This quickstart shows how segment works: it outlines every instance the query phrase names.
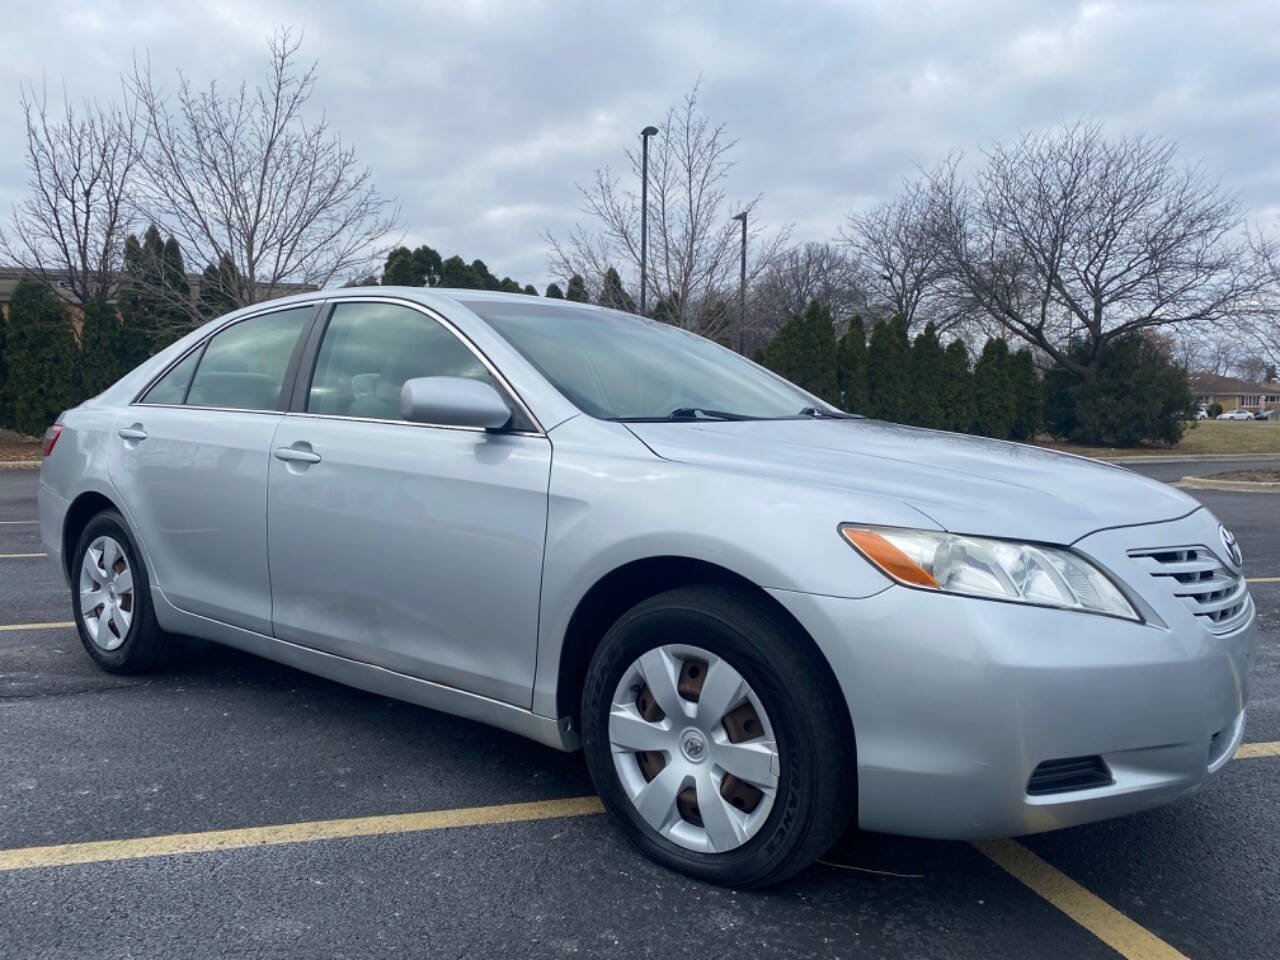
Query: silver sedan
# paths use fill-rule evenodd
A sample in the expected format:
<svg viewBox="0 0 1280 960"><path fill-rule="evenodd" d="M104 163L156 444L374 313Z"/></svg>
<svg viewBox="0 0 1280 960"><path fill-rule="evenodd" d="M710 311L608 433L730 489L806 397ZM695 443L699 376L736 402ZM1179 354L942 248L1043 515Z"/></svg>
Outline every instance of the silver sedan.
<svg viewBox="0 0 1280 960"><path fill-rule="evenodd" d="M43 542L68 582L83 647L105 671L130 672L156 667L173 651L172 634L201 636L369 690L483 721L567 751L583 747L596 787L622 831L652 858L693 875L738 886L774 883L807 865L854 819L865 829L944 838L996 837L1058 828L1163 804L1196 789L1223 768L1242 740L1256 619L1234 537L1192 498L1119 468L1025 446L891 425L847 415L718 345L655 321L562 301L470 291L359 288L315 293L238 311L190 333L50 428L39 490Z"/></svg>

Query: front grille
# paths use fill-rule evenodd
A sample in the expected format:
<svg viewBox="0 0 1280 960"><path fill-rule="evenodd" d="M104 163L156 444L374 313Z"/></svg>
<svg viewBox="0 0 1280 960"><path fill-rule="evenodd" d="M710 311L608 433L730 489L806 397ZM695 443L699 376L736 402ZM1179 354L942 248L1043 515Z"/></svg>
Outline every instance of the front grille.
<svg viewBox="0 0 1280 960"><path fill-rule="evenodd" d="M1130 551L1129 556L1162 583L1214 632L1228 632L1245 613L1248 602L1247 586L1243 576L1227 568L1212 551L1202 545Z"/></svg>
<svg viewBox="0 0 1280 960"><path fill-rule="evenodd" d="M1110 785L1114 782L1109 770L1100 755L1064 758L1042 762L1034 770L1027 787L1027 795L1035 796L1088 789Z"/></svg>

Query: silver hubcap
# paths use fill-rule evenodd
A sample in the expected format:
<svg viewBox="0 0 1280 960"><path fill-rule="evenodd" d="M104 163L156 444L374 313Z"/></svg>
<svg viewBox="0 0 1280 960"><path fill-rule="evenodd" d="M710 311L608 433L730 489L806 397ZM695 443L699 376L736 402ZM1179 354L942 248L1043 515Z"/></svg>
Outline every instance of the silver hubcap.
<svg viewBox="0 0 1280 960"><path fill-rule="evenodd" d="M79 588L81 619L93 643L103 650L112 651L120 647L127 638L134 611L133 577L125 553L120 544L112 538L104 536L94 540L86 552L81 565Z"/></svg>
<svg viewBox="0 0 1280 960"><path fill-rule="evenodd" d="M625 671L612 698L608 733L619 781L641 817L660 834L684 848L700 852L724 852L740 846L756 835L767 819L777 793L781 762L769 718L752 688L728 662L695 646L671 644L646 652Z"/></svg>

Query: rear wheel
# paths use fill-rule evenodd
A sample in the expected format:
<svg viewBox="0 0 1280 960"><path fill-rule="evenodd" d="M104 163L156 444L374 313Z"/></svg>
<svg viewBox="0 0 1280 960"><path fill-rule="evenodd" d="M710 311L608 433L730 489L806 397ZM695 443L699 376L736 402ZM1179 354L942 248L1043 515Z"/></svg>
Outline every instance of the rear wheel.
<svg viewBox="0 0 1280 960"><path fill-rule="evenodd" d="M611 627L592 659L583 698L583 732L589 768L603 800L630 839L649 856L670 867L714 882L740 886L761 886L776 882L805 867L838 837L852 813L853 763L847 724L833 684L792 626L761 600L745 592L722 587L691 587L671 591L639 604Z"/></svg>
<svg viewBox="0 0 1280 960"><path fill-rule="evenodd" d="M121 515L112 509L95 515L85 527L78 542L71 569L73 607L77 629L85 649L100 667L113 673L134 673L155 667L167 659L171 646L170 638L160 628L154 617L147 572Z"/></svg>

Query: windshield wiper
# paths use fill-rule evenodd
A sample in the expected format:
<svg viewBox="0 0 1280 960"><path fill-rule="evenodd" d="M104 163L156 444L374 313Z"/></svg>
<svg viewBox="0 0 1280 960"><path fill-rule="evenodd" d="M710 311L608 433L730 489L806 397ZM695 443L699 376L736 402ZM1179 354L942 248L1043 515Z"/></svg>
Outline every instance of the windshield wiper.
<svg viewBox="0 0 1280 960"><path fill-rule="evenodd" d="M743 414L700 407L681 407L673 410L664 416L610 418L622 422L655 422L708 420L739 421L755 420L759 418Z"/></svg>
<svg viewBox="0 0 1280 960"><path fill-rule="evenodd" d="M698 407L684 407L673 410L665 419L713 419L735 421L750 420L755 418L742 414Z"/></svg>
<svg viewBox="0 0 1280 960"><path fill-rule="evenodd" d="M803 407L796 416L816 418L845 419L864 419L859 415L817 408L812 406Z"/></svg>

